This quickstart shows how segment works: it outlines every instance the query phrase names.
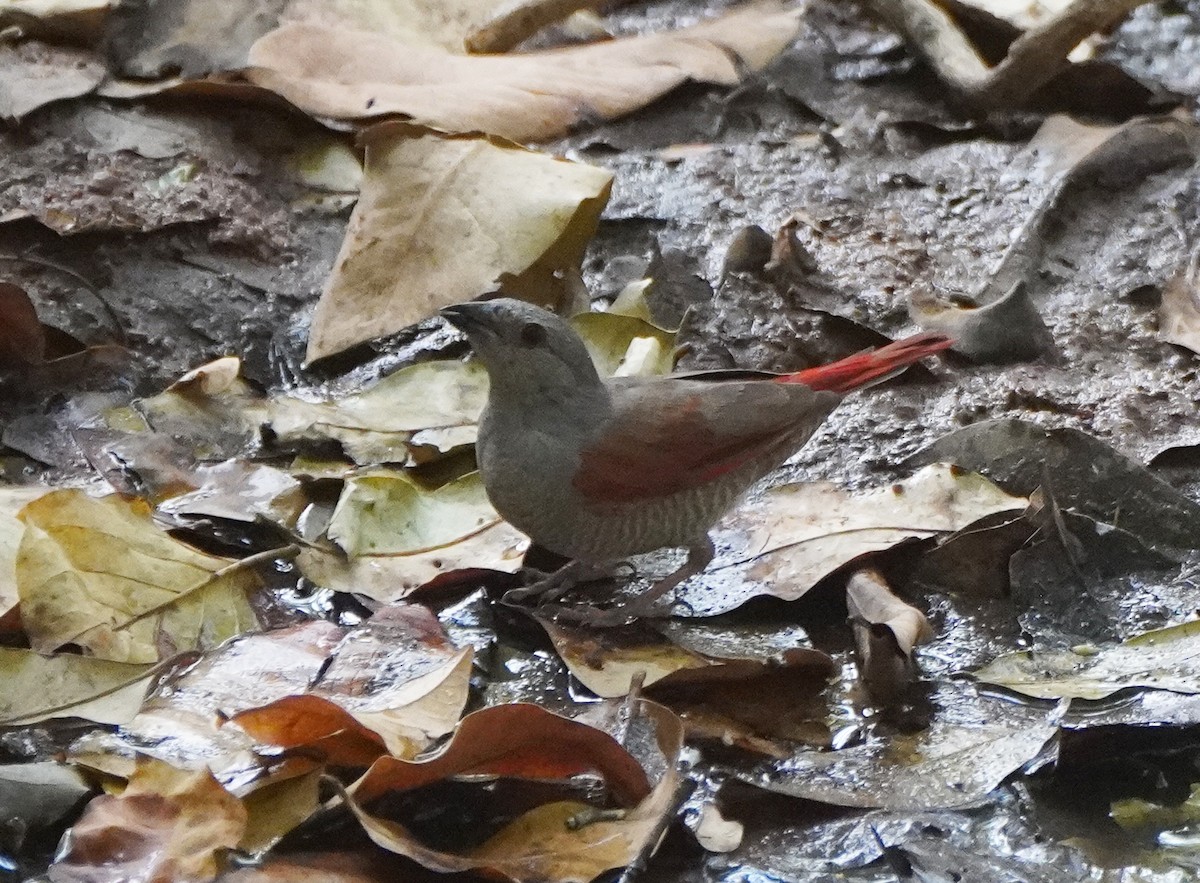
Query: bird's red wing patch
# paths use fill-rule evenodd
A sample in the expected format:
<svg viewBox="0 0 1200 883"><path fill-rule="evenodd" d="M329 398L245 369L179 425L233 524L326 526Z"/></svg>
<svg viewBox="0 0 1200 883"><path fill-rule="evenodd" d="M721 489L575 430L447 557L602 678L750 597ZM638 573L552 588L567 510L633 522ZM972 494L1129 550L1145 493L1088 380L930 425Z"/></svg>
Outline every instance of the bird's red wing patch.
<svg viewBox="0 0 1200 883"><path fill-rule="evenodd" d="M574 488L587 499L600 503L618 503L663 497L705 484L748 463L783 441L783 434L778 429L750 436L732 437L714 430L701 412L699 397L692 396L668 416L660 412L651 420L626 419L617 421L600 441L584 450L573 483Z"/></svg>

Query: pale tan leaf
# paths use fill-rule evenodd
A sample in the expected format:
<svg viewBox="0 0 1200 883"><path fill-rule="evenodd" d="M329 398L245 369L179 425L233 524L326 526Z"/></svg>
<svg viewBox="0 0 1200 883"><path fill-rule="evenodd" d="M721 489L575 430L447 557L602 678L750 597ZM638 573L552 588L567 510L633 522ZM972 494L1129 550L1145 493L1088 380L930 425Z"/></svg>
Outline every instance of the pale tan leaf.
<svg viewBox="0 0 1200 883"><path fill-rule="evenodd" d="M590 45L507 56L458 56L444 50L404 43L383 33L303 24L285 25L259 39L250 50L248 80L277 93L312 115L346 120L401 114L421 124L456 132L482 131L524 142L556 138L586 117L613 118L644 106L687 80L733 85L740 80L740 68L759 70L791 42L799 28L800 12L771 3L737 11L682 31L626 38Z"/></svg>
<svg viewBox="0 0 1200 883"><path fill-rule="evenodd" d="M1137 635L1118 645L1099 649L1089 647L1058 651L1023 651L1002 656L973 673L976 679L1042 699L1076 698L1087 700L1103 699L1121 690L1140 687L1189 694L1200 693L1200 622L1193 621Z"/></svg>
<svg viewBox="0 0 1200 883"><path fill-rule="evenodd" d="M609 193L612 174L600 168L559 160L493 139L449 136L404 125L382 124L366 132L366 162L363 188L335 266L314 314L307 356L310 362L375 337L392 333L436 313L442 306L475 298L500 286L507 294L556 303L563 287L555 272L577 269Z"/></svg>
<svg viewBox="0 0 1200 883"><path fill-rule="evenodd" d="M77 717L111 725L126 724L138 712L150 683L151 666L116 662L71 654L44 656L32 651L14 648L0 648L0 726L24 725L58 717Z"/></svg>
<svg viewBox="0 0 1200 883"><path fill-rule="evenodd" d="M35 650L50 651L69 643L78 644L100 658L126 662L154 662L184 650L209 648L258 625L247 595L260 584L254 572L234 566L236 562L200 553L166 535L153 524L148 505L116 496L93 498L78 490L60 490L41 497L26 506L19 515L26 525L16 563L23 622Z"/></svg>

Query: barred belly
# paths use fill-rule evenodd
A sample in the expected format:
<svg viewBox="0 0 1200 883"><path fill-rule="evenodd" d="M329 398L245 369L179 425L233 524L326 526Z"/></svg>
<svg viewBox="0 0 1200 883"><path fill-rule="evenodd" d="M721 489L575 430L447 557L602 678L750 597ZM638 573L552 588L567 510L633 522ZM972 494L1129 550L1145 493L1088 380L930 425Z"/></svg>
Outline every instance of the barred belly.
<svg viewBox="0 0 1200 883"><path fill-rule="evenodd" d="M541 511L524 526L519 522L527 519L509 518L510 522L533 537L541 545L567 557L599 562L651 551L659 548L690 546L702 539L713 524L736 500L746 485L740 481L726 479L664 497L639 500L635 503L588 505L569 500L542 499Z"/></svg>

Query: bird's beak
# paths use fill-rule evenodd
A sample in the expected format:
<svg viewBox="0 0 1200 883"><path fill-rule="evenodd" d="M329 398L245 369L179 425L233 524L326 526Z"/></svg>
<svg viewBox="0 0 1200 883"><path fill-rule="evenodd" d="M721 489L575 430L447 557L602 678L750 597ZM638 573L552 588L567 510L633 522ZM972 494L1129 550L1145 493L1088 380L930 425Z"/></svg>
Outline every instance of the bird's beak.
<svg viewBox="0 0 1200 883"><path fill-rule="evenodd" d="M489 320L491 311L486 302L469 302L449 306L441 309L439 313L444 319L468 335L492 327Z"/></svg>

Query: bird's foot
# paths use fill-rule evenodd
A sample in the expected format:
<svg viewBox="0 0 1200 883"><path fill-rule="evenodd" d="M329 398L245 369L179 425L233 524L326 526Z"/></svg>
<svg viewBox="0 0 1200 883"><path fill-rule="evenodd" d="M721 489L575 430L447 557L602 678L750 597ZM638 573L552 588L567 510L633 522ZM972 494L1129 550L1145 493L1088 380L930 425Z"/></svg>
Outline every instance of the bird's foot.
<svg viewBox="0 0 1200 883"><path fill-rule="evenodd" d="M609 570L603 566L577 561L572 561L550 574L534 570L529 571L535 578L534 582L520 588L510 590L502 597L505 603L516 604L535 597L543 602L556 600L580 584L605 577L609 574Z"/></svg>

